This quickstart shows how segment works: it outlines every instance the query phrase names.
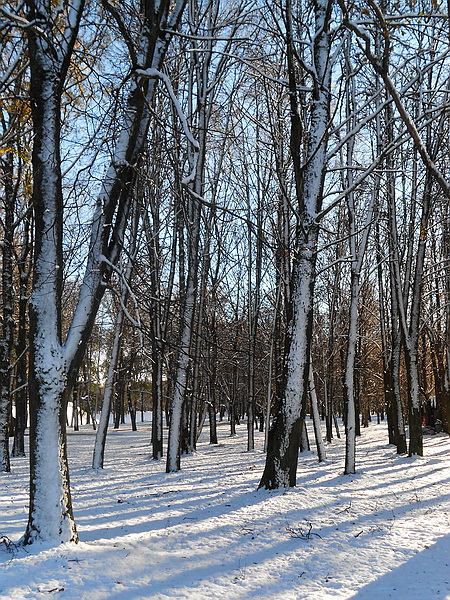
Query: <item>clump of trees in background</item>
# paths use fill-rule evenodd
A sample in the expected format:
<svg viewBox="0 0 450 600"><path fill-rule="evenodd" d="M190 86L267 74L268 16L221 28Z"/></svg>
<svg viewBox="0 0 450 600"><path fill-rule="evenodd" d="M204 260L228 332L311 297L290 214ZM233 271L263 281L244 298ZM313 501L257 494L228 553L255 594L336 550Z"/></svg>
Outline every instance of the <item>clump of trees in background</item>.
<svg viewBox="0 0 450 600"><path fill-rule="evenodd" d="M108 422L118 428L128 410L135 428L137 413L152 410L152 456L166 461L166 472L179 470L183 454L194 451L203 424L208 423L211 443L217 443L216 421L227 417L232 435L238 422L247 420L248 450L254 449L254 428L267 429L267 458L260 488L295 486L299 450L307 447L305 417L313 415L320 461L324 456L319 419L323 420L328 443L339 433L337 417L343 417L346 440L345 473L356 472L356 437L373 416L387 419L389 440L400 453L423 454L422 426L439 422L450 433L449 186L448 182L449 22L446 4L428 1L347 3L343 0L284 0L280 2L197 0L123 2L71 0L61 1L6 1L0 8L0 212L1 222L0 470L10 471L10 436L13 457L25 456L24 432L30 423L30 512L24 543L50 539L76 542L66 452L67 406L71 407L69 425L78 428L83 417L97 429L92 467L102 468ZM163 444L163 423L168 425L168 445Z"/></svg>

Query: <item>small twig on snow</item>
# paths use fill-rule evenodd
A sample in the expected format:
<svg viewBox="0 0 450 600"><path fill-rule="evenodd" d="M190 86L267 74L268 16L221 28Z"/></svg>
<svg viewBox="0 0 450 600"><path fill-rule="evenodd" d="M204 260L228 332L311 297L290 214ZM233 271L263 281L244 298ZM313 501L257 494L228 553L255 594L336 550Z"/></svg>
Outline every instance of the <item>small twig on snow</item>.
<svg viewBox="0 0 450 600"><path fill-rule="evenodd" d="M317 537L321 539L321 537L318 533L312 532L312 523L308 522L308 529L307 531L300 527L296 528L286 527L286 531L290 534L292 538L299 539L308 540L312 538L313 536Z"/></svg>

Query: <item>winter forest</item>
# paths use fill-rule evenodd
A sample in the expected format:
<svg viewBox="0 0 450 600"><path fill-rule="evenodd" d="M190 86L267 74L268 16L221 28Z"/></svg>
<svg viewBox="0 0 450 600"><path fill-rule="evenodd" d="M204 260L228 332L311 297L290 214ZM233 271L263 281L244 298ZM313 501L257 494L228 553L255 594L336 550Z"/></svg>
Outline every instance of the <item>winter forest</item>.
<svg viewBox="0 0 450 600"><path fill-rule="evenodd" d="M299 456L314 450L309 469L314 473L342 439L337 468L344 482L357 474L365 430L382 426L381 450L402 461L426 460L426 435L446 443L450 427L450 113L449 6L439 0L139 0L3 0L0 6L0 270L0 483L15 480L14 466L30 465L26 522L17 550L45 543L77 543L76 502L72 502L67 433L91 430L89 450L83 449L84 469L101 472L110 452L110 435L127 421L136 432L148 416L148 463L161 465L169 482L198 455L219 444L218 431L244 439L249 462L259 443L263 456L255 474L255 494L286 493L303 482L298 476ZM0 542L11 544L0 523Z"/></svg>

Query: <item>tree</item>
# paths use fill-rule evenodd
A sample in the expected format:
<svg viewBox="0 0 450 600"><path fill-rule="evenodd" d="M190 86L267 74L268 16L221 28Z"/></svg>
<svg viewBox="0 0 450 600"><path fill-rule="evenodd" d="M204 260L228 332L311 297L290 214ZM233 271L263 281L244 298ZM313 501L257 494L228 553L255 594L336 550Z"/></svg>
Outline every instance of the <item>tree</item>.
<svg viewBox="0 0 450 600"><path fill-rule="evenodd" d="M330 118L331 92L330 88L331 74L330 54L331 46L331 23L332 1L318 0L313 3L314 32L312 38L309 75L311 79L312 91L309 119L309 128L304 160L302 162L303 132L298 94L298 55L296 51L292 2L287 0L285 13L287 66L289 82L289 94L291 113L291 128L290 147L295 178L298 220L295 239L291 303L286 340L284 388L279 411L275 416L269 435L266 463L259 487L270 489L295 485L299 445L305 415L309 376L310 347L312 334L312 310L319 214L322 206L325 171L327 136Z"/></svg>
<svg viewBox="0 0 450 600"><path fill-rule="evenodd" d="M402 286L400 259L398 251L395 206L391 211L391 235L393 239L395 292L397 296L408 382L408 402L410 438L409 455L423 455L423 449L418 350L419 342L420 312L428 229L433 203L433 188L436 183L446 197L450 199L450 185L438 165L436 160L441 141L438 133L432 141L430 122L425 122L425 141L420 132L420 127L406 105L390 74L392 40L390 30L403 22L401 14L387 22L384 11L387 7L378 5L374 0L369 0L369 6L376 25L375 32L381 30L383 35L383 45L374 51L372 22L358 26L350 17L347 7L342 0L340 4L343 11L345 25L358 36L366 57L383 82L413 143L415 155L420 158L425 168L422 187L419 233L418 237L410 231L407 254L410 259L406 263L412 266L413 262L411 257L415 255L414 267L409 272L413 281L411 287L407 276ZM428 65L421 65L416 81L421 82L426 69L430 78L432 68L435 63L437 37L431 36L431 55ZM417 198L417 161L414 162L411 194L413 198ZM419 101L415 105L418 120L424 120ZM422 34L419 26L417 33L419 43L429 35ZM445 39L445 54L447 44Z"/></svg>
<svg viewBox="0 0 450 600"><path fill-rule="evenodd" d="M356 208L355 193L352 189L354 181L354 154L355 136L349 136L347 144L347 160L346 187L350 189L347 198L347 209L349 228L350 272L350 292L347 347L344 381L344 403L346 411L345 427L346 431L346 443L345 474L355 474L356 418L360 415L356 415L355 399L356 395L355 384L355 366L358 331L358 306L361 287L361 272L375 210L376 193L369 193L364 224L361 228L361 233L358 237L357 212ZM346 115L348 133L355 128L356 123L355 90L354 75L350 55L350 40L348 40L345 49L345 72L349 82L346 95Z"/></svg>
<svg viewBox="0 0 450 600"><path fill-rule="evenodd" d="M0 471L10 471L9 440L12 422L14 433L13 456L24 456L23 436L26 424L26 388L24 374L26 338L25 333L26 326L25 311L28 281L28 259L29 247L28 238L30 214L27 209L30 195L28 162L30 157L30 133L28 123L30 112L29 102L20 100L25 96L28 81L26 48L23 38L15 29L14 24L4 20L0 29L0 46L2 50L0 61L0 154L0 204L1 250L2 256L0 269L1 273L0 389ZM16 418L12 420L12 405L15 397ZM19 302L16 301L15 286L20 288ZM19 304L18 326L14 317Z"/></svg>
<svg viewBox="0 0 450 600"><path fill-rule="evenodd" d="M93 454L92 469L98 469L103 468L106 438L114 391L114 387L122 341L122 332L125 315L125 308L129 294L129 287L132 274L133 265L136 257L136 251L138 219L138 213L136 209L136 215L133 219L133 224L129 252L127 260L120 278L118 294L118 306L113 329L113 339L107 374L104 389L101 414L97 430Z"/></svg>
<svg viewBox="0 0 450 600"><path fill-rule="evenodd" d="M180 325L178 351L170 418L166 471L171 472L179 470L181 460L183 419L186 423L187 407L186 398L189 382L189 371L194 345L195 318L198 314L200 259L203 251L200 243L202 208L206 191L205 178L208 144L209 126L219 83L222 79L239 23L240 6L232 6L228 14L222 15L219 2L215 0L203 6L202 2L192 2L189 8L190 35L193 45L190 60L188 95L188 109L190 129L194 132L197 140L188 159L192 174L185 180L182 196L185 200L186 230L187 247L186 252L186 275L180 271L182 287ZM220 29L224 30L221 47L217 49L217 36ZM200 310L199 324L202 321ZM186 450L190 446L186 442Z"/></svg>
<svg viewBox="0 0 450 600"><path fill-rule="evenodd" d="M115 18L129 51L131 64L152 71L151 80L134 71L131 77L126 107L111 162L103 181L92 221L88 257L75 313L64 343L61 336L61 295L63 264L62 247L64 212L61 166L61 99L84 9L84 1L64 2L54 6L49 1L28 0L28 38L31 79L30 95L32 108L34 136L33 159L33 203L36 223L33 290L30 305L30 469L30 496L29 519L23 542L27 545L38 540L77 541L77 535L72 508L66 450L66 402L77 375L106 284L119 257L130 205L133 197L136 166L143 151L150 122L149 105L155 89L157 73L161 66L173 31L181 16L184 6L183 0L175 4L144 2L140 6L138 35L131 37L118 11L105 0L104 4Z"/></svg>

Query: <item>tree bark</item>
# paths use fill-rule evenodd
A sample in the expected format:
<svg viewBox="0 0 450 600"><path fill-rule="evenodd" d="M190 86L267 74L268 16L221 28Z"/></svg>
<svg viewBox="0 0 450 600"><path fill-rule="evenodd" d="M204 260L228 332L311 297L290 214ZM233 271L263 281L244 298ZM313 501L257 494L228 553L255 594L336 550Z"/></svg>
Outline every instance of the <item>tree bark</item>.
<svg viewBox="0 0 450 600"><path fill-rule="evenodd" d="M288 332L286 338L286 360L284 374L284 392L280 402L280 409L275 416L268 438L268 448L265 468L259 486L268 489L295 486L301 432L306 410L306 399L308 388L310 351L312 328L313 294L315 277L316 248L318 225L316 220L322 205L322 196L325 167L326 134L329 123L330 89L330 67L329 63L331 3L321 0L315 3L315 34L312 52L314 64L314 89L310 112L310 127L306 161L301 169L301 125L297 94L297 81L291 4L288 0L286 10L286 40L291 108L291 139L290 143L295 175L297 200L299 204L299 217L297 229L292 279L291 309L288 318Z"/></svg>
<svg viewBox="0 0 450 600"><path fill-rule="evenodd" d="M326 460L326 453L325 446L322 435L320 423L320 417L316 390L314 378L314 374L311 366L310 365L309 382L309 388L311 404L313 419L313 424L318 456L318 462L322 462Z"/></svg>
<svg viewBox="0 0 450 600"><path fill-rule="evenodd" d="M85 275L80 291L76 310L64 346L61 339L61 308L63 203L60 152L60 100L77 35L84 4L84 0L74 0L67 8L66 22L58 10L58 27L54 21L56 10L50 4L28 0L29 20L39 22L39 27L28 27L31 82L31 99L34 135L33 160L33 204L35 212L36 232L33 290L30 303L30 370L29 381L30 403L30 494L29 518L22 543L29 544L38 541L78 541L72 512L66 446L66 402L81 362L112 267L118 260L132 196L136 162L143 151L150 120L149 106L156 82L134 78L122 131L119 136L114 156L103 182L92 224L90 246ZM159 68L171 37L165 30L176 24L183 9L183 1L173 6L171 16L167 5L161 3L160 12L154 13L143 5L143 28L138 44L143 67Z"/></svg>
<svg viewBox="0 0 450 600"><path fill-rule="evenodd" d="M13 153L9 150L3 160L4 191L3 214L3 232L1 278L2 319L0 345L0 471L10 472L9 434L11 415L11 385L13 338L14 323L13 318L13 254L14 232L14 202L13 179Z"/></svg>

